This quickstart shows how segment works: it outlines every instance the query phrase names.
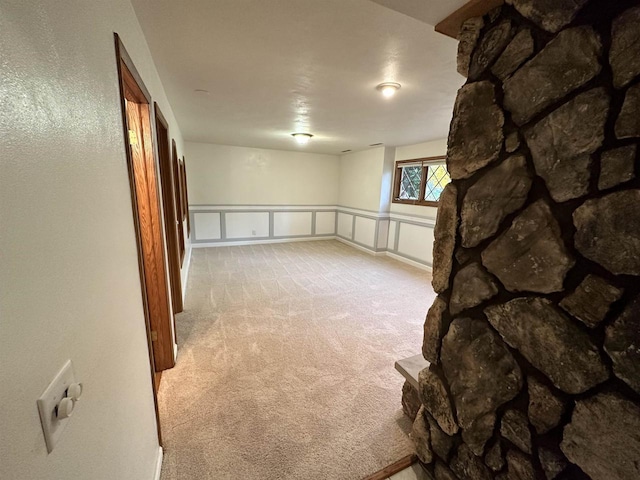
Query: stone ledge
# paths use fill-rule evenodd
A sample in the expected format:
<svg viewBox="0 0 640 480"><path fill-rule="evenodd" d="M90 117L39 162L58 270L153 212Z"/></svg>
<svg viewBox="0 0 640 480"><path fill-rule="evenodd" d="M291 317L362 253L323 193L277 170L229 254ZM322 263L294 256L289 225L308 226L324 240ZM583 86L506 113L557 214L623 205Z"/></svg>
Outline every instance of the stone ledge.
<svg viewBox="0 0 640 480"><path fill-rule="evenodd" d="M418 376L421 370L430 366L430 362L429 362L423 358L422 354L418 354L395 362L395 369L404 376L407 381L418 391Z"/></svg>

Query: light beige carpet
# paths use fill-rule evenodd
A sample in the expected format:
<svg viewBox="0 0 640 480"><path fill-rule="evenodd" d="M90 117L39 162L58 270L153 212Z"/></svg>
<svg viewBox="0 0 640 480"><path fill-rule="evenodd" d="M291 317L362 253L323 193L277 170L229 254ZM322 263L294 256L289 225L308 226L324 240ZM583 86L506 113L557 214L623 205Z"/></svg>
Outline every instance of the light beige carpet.
<svg viewBox="0 0 640 480"><path fill-rule="evenodd" d="M434 297L429 274L386 257L374 257L335 241L319 241L255 246L194 249L184 312L177 317L179 356L176 367L163 373L159 397L165 452L162 480L213 479L287 479L358 480L414 451L408 436L411 424L401 411L401 377L394 369L394 361L420 352L423 318Z"/></svg>

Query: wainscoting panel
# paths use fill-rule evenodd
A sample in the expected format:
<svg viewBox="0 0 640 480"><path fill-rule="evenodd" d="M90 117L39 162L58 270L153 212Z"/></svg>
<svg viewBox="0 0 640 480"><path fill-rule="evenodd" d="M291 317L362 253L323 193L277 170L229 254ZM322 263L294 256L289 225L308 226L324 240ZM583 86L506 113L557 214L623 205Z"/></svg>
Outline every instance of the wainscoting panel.
<svg viewBox="0 0 640 480"><path fill-rule="evenodd" d="M389 222L389 228L388 239L387 248L392 251L396 250L396 233L398 222L393 220Z"/></svg>
<svg viewBox="0 0 640 480"><path fill-rule="evenodd" d="M425 225L420 225L402 222L398 225L399 229L398 242L396 252L400 255L410 259L430 265L432 264L432 251L434 238L433 233L433 228Z"/></svg>
<svg viewBox="0 0 640 480"><path fill-rule="evenodd" d="M379 219L377 227L377 235L376 250L386 250L388 246L388 237L390 220L386 219Z"/></svg>
<svg viewBox="0 0 640 480"><path fill-rule="evenodd" d="M202 212L193 214L193 222L195 233L194 240L217 240L221 239L221 216L219 212Z"/></svg>
<svg viewBox="0 0 640 480"><path fill-rule="evenodd" d="M336 211L316 211L315 235L335 235L336 231Z"/></svg>
<svg viewBox="0 0 640 480"><path fill-rule="evenodd" d="M355 230L353 236L355 242L375 249L377 220L359 216L355 216Z"/></svg>
<svg viewBox="0 0 640 480"><path fill-rule="evenodd" d="M338 212L337 231L338 235L349 240L353 240L353 231L354 217L353 215L340 212Z"/></svg>
<svg viewBox="0 0 640 480"><path fill-rule="evenodd" d="M284 237L307 236L312 235L312 226L313 214L311 211L307 212L276 212L273 213L273 237Z"/></svg>
<svg viewBox="0 0 640 480"><path fill-rule="evenodd" d="M190 205L191 223L195 226L194 247L203 246L234 245L335 238L336 224L336 206L274 205Z"/></svg>
<svg viewBox="0 0 640 480"><path fill-rule="evenodd" d="M422 217L391 213L380 213L340 206L321 205L317 206L293 205L270 206L264 205L192 205L190 209L191 221L195 231L193 246L241 245L245 244L328 239L336 238L350 245L377 255L388 255L419 267L428 269L432 265L433 231L435 219L426 216Z"/></svg>
<svg viewBox="0 0 640 480"><path fill-rule="evenodd" d="M267 210L263 212L229 212L225 213L226 229L226 238L229 239L268 238L270 235L270 214Z"/></svg>

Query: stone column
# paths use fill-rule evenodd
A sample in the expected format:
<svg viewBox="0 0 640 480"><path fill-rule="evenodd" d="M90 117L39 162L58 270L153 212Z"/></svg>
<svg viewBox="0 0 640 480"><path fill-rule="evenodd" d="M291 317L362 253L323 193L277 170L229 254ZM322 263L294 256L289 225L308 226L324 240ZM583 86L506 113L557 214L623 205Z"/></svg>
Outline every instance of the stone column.
<svg viewBox="0 0 640 480"><path fill-rule="evenodd" d="M458 71L469 78L458 94L449 136L447 164L452 180L441 199L435 231L433 288L439 295L428 314L424 330L423 355L432 365L420 373L419 402L413 434L418 456L437 480L546 479L640 480L640 187L638 149L640 138L640 7L637 1L573 0L507 0L505 5L482 18L471 19L461 28Z"/></svg>

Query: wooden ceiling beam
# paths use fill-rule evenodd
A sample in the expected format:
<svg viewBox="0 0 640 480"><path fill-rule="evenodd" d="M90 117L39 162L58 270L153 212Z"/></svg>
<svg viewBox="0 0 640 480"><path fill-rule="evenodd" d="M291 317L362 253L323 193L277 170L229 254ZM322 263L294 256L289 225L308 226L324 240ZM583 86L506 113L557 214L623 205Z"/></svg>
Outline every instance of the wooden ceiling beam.
<svg viewBox="0 0 640 480"><path fill-rule="evenodd" d="M504 4L504 0L471 0L466 4L436 25L435 30L438 32L453 38L457 39L462 23L470 18L476 17L484 15L493 9Z"/></svg>

